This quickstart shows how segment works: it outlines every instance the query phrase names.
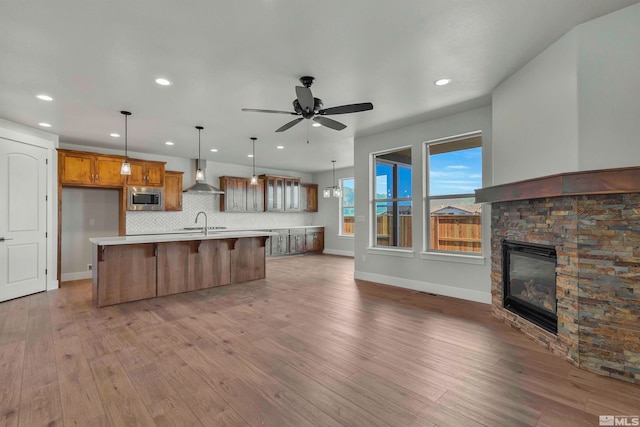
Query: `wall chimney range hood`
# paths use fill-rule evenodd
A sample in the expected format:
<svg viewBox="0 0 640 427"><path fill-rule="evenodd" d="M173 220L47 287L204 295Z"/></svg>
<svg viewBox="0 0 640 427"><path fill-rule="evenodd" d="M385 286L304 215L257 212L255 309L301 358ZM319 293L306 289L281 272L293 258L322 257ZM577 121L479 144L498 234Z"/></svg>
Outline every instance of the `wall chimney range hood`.
<svg viewBox="0 0 640 427"><path fill-rule="evenodd" d="M209 184L204 181L196 181L195 183L183 191L184 193L195 194L223 194L225 192ZM205 171L205 169L199 161L200 160L196 160L196 168L200 167L199 168ZM197 164L200 163L200 165Z"/></svg>

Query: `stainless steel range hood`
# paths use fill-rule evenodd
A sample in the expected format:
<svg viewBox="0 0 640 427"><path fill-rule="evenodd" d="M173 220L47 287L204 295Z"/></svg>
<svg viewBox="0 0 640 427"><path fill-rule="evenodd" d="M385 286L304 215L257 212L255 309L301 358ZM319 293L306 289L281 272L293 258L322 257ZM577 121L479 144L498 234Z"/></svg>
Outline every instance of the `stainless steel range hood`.
<svg viewBox="0 0 640 427"><path fill-rule="evenodd" d="M223 194L225 192L209 184L204 181L197 181L182 192L184 193L197 194ZM206 177L206 167L202 167L202 169ZM198 168L198 160L196 160L196 171Z"/></svg>

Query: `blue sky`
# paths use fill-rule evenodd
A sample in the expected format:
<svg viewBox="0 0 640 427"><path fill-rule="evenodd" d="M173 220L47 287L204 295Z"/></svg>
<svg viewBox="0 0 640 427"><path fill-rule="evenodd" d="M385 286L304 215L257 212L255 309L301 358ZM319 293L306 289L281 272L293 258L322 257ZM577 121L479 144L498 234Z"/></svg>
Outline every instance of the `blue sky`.
<svg viewBox="0 0 640 427"><path fill-rule="evenodd" d="M464 194L473 194L474 190L482 187L482 151L481 147L468 149L433 155L430 156L430 196Z"/></svg>
<svg viewBox="0 0 640 427"><path fill-rule="evenodd" d="M482 187L482 151L481 147L449 152L430 156L430 196L473 194L474 190ZM391 171L391 166L383 164L377 164L377 171L376 194L384 194L385 187L387 190L387 196L391 197L392 180ZM399 170L398 197L411 197L411 169L402 166Z"/></svg>

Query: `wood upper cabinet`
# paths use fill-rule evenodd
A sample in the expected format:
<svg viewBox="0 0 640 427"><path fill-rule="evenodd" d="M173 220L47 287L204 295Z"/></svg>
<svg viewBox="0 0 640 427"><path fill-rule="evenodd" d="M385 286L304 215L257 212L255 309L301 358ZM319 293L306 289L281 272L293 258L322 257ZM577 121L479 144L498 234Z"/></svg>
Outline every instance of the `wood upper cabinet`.
<svg viewBox="0 0 640 427"><path fill-rule="evenodd" d="M297 212L301 211L301 193L300 188L301 186L299 178L273 176L269 175L260 176L265 180L265 211L282 211Z"/></svg>
<svg viewBox="0 0 640 427"><path fill-rule="evenodd" d="M247 179L243 178L226 176L220 176L220 187L224 194L220 196L220 204L221 202L220 210L227 212L246 212L247 186Z"/></svg>
<svg viewBox="0 0 640 427"><path fill-rule="evenodd" d="M265 211L265 207L264 190L265 183L264 179L259 178L257 185L251 185L250 179L247 180L246 201L246 212L261 212Z"/></svg>
<svg viewBox="0 0 640 427"><path fill-rule="evenodd" d="M131 174L127 179L127 185L132 186L139 186L164 187L165 172L164 169L165 162L146 161L142 160L128 159L131 166Z"/></svg>
<svg viewBox="0 0 640 427"><path fill-rule="evenodd" d="M290 211L292 212L301 211L300 184L300 178L285 178L285 211Z"/></svg>
<svg viewBox="0 0 640 427"><path fill-rule="evenodd" d="M164 211L182 211L182 197L183 193L182 188L183 172L169 171L165 171L164 198Z"/></svg>
<svg viewBox="0 0 640 427"><path fill-rule="evenodd" d="M308 212L318 212L318 184L311 184L301 183L301 198L302 210Z"/></svg>
<svg viewBox="0 0 640 427"><path fill-rule="evenodd" d="M120 187L124 184L124 176L120 175L120 168L125 158L118 156L101 155L93 153L81 152L58 149L59 163L58 162L59 173L59 182L66 185Z"/></svg>
<svg viewBox="0 0 640 427"><path fill-rule="evenodd" d="M284 211L285 207L284 192L284 178L275 176L263 175L260 177L263 178L265 182L265 211L271 211L273 212Z"/></svg>

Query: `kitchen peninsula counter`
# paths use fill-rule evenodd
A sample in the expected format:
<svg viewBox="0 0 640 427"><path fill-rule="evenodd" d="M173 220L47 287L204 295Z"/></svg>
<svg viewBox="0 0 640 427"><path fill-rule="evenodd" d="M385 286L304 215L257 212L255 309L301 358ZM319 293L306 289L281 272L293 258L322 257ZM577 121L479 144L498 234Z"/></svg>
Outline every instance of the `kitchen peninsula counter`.
<svg viewBox="0 0 640 427"><path fill-rule="evenodd" d="M260 279L265 278L265 241L271 236L277 234L267 231L212 231L206 236L200 233L148 235L95 238L91 239L93 254L92 298L94 305L99 307L127 302Z"/></svg>

